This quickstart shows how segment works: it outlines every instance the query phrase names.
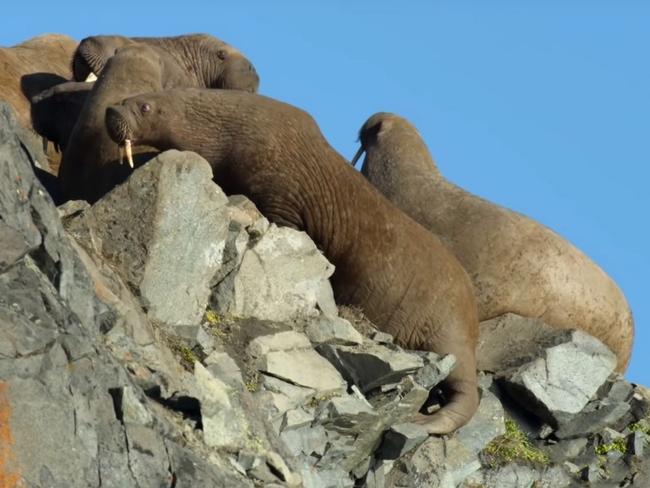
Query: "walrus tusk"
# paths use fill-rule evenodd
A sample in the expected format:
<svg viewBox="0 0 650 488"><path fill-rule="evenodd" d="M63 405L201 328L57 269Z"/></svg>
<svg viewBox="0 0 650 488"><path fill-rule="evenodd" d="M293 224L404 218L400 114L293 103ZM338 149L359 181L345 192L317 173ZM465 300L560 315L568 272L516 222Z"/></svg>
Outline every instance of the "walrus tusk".
<svg viewBox="0 0 650 488"><path fill-rule="evenodd" d="M127 160L129 164L132 169L134 168L134 164L133 160L132 151L131 141L127 138L124 142L124 147L126 154Z"/></svg>
<svg viewBox="0 0 650 488"><path fill-rule="evenodd" d="M85 80L85 82L93 82L97 80L97 76L92 72L91 71Z"/></svg>
<svg viewBox="0 0 650 488"><path fill-rule="evenodd" d="M351 165L354 166L357 162L359 158L360 158L364 151L364 148L362 144L354 156L351 161Z"/></svg>

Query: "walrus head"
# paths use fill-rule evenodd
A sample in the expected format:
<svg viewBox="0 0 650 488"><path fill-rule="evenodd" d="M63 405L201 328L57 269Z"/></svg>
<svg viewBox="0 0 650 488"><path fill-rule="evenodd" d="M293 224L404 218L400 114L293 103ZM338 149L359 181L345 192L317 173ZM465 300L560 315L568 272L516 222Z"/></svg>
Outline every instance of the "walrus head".
<svg viewBox="0 0 650 488"><path fill-rule="evenodd" d="M120 48L135 43L128 38L121 36L92 36L82 40L77 47L73 56L72 63L73 80L80 82L85 81L95 81L104 68L107 62Z"/></svg>
<svg viewBox="0 0 650 488"><path fill-rule="evenodd" d="M440 174L423 140L418 131L408 120L393 113L378 112L367 119L360 129L358 139L360 143L359 149L351 161L352 166L356 164L362 154L366 155L360 172L375 186L385 188L389 185L397 184L398 175L409 174L418 174L423 171L429 174Z"/></svg>
<svg viewBox="0 0 650 488"><path fill-rule="evenodd" d="M105 122L107 131L111 139L119 146L121 163L125 154L129 164L133 169L132 147L136 145L150 145L162 151L174 147L175 139L171 124L166 123L174 114L178 114L181 107L173 108L167 105L159 103L156 94L149 94L128 98L118 104L108 106L105 113ZM174 102L170 101L173 107Z"/></svg>

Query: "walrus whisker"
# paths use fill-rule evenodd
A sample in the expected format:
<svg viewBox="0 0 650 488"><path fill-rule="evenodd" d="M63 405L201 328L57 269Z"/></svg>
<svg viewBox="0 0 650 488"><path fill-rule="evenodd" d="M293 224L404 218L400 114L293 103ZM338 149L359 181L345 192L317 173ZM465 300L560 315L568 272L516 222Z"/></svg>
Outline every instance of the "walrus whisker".
<svg viewBox="0 0 650 488"><path fill-rule="evenodd" d="M353 166L357 163L358 160L361 156L365 150L363 145L361 145L356 153L352 159L350 164Z"/></svg>

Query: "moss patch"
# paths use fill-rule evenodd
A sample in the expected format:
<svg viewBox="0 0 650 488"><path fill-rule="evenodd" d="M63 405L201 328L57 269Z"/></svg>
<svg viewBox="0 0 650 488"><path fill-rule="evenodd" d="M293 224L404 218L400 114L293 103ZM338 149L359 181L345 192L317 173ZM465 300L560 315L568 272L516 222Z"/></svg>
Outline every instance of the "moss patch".
<svg viewBox="0 0 650 488"><path fill-rule="evenodd" d="M532 444L526 435L513 420L506 419L505 424L506 432L502 435L494 439L486 446L482 452L482 460L488 465L493 467L514 462L522 462L531 464L544 466L548 465L550 461L547 455Z"/></svg>
<svg viewBox="0 0 650 488"><path fill-rule="evenodd" d="M605 455L609 452L613 451L617 451L623 454L627 453L627 444L625 438L621 438L615 440L610 443L602 444L595 447L596 454L601 455Z"/></svg>
<svg viewBox="0 0 650 488"><path fill-rule="evenodd" d="M194 368L194 362L201 360L194 351L178 338L172 337L167 337L167 342L171 350L179 359L182 366L188 371L193 372Z"/></svg>

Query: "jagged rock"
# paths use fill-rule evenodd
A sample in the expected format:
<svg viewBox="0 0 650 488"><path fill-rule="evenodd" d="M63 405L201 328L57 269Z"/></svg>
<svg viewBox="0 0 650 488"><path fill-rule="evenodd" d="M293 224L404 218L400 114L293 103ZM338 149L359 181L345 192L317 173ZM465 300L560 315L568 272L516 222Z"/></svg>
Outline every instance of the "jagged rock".
<svg viewBox="0 0 650 488"><path fill-rule="evenodd" d="M306 426L312 423L315 418L314 414L307 412L301 408L293 409L286 412L283 417L280 429L282 431L294 429Z"/></svg>
<svg viewBox="0 0 650 488"><path fill-rule="evenodd" d="M117 187L78 217L71 220L67 228L84 242L96 246L99 253L112 263L131 286L139 290L143 303L152 319L168 324L183 325L199 323L208 302L210 281L220 267L228 229L228 222L225 210L227 199L221 189L212 182L212 171L208 163L195 153L171 150L161 154L145 165L135 170L125 183Z"/></svg>
<svg viewBox="0 0 650 488"><path fill-rule="evenodd" d="M356 398L353 396L345 395L347 396L335 397L326 402L323 408L323 421L327 428L332 428L347 434L358 434L364 431L375 422L378 415L367 401Z"/></svg>
<svg viewBox="0 0 650 488"><path fill-rule="evenodd" d="M201 418L203 426L204 438L206 445L214 447L222 447L234 449L245 446L248 432L248 422L238 400L238 393L226 384L212 375L201 363L197 362L194 367L194 374L197 384L197 390L201 407Z"/></svg>
<svg viewBox="0 0 650 488"><path fill-rule="evenodd" d="M509 464L498 468L488 470L482 473L478 476L472 476L463 486L463 488L469 488L477 485L486 488L560 488L576 486L573 480L561 467L552 467L548 469L516 464Z"/></svg>
<svg viewBox="0 0 650 488"><path fill-rule="evenodd" d="M320 425L312 425L314 426L305 425L305 426L293 429L289 429L285 430L281 433L280 437L293 456L298 456L303 455L309 457L315 456L319 457L323 455L326 447L325 443L323 442L326 438L325 429Z"/></svg>
<svg viewBox="0 0 650 488"><path fill-rule="evenodd" d="M555 430L554 435L559 439L563 439L586 435L597 432L606 427L615 425L631 410L630 401L633 389L632 385L624 380L618 379L613 382L609 386L609 390L603 399L597 398L592 400L576 415L568 422L563 423Z"/></svg>
<svg viewBox="0 0 650 488"><path fill-rule="evenodd" d="M199 347L204 355L208 355L214 350L215 344L214 337L206 331L204 327L200 325L176 325L171 332L174 336L184 339L188 344L190 348Z"/></svg>
<svg viewBox="0 0 650 488"><path fill-rule="evenodd" d="M584 408L613 371L616 365L616 356L599 341L581 331L564 330L559 336L564 340L560 343L547 348L542 356L507 373L502 382L513 398L523 406L539 416L554 427L561 425L569 421Z"/></svg>
<svg viewBox="0 0 650 488"><path fill-rule="evenodd" d="M292 406L291 408L305 403L317 393L316 389L296 385L272 376L262 375L262 384L266 390L280 394L288 398Z"/></svg>
<svg viewBox="0 0 650 488"><path fill-rule="evenodd" d="M415 375L415 381L417 382L425 388L429 389L437 385L447 377L456 365L456 358L451 354L446 355L443 357L431 352L421 355L426 363Z"/></svg>
<svg viewBox="0 0 650 488"><path fill-rule="evenodd" d="M363 343L363 337L347 320L337 317L326 317L322 316L309 323L306 329L306 333L311 341L316 344L359 345Z"/></svg>
<svg viewBox="0 0 650 488"><path fill-rule="evenodd" d="M230 280L224 280L215 290L217 311L225 314L277 321L286 321L317 316L321 312L317 309L318 299L326 283L334 268L324 257L305 233L272 224L263 236L249 249L245 251L237 272Z"/></svg>
<svg viewBox="0 0 650 488"><path fill-rule="evenodd" d="M552 344L559 330L544 323L541 319L524 317L511 313L507 313L495 318L480 323L479 334L479 340L477 346L477 366L479 370L498 373L527 363L540 356L540 351Z"/></svg>
<svg viewBox="0 0 650 488"><path fill-rule="evenodd" d="M176 478L176 486L245 486L250 483L226 466L215 467L167 438L172 424L144 398L143 390L131 380L131 372L116 360L104 342L108 335L130 328L129 318L117 317L113 307L121 298L94 283L89 271L63 230L55 207L34 176L29 162L13 132L13 124L6 106L0 105L0 220L4 226L0 239L21 237L26 247L6 258L0 271L0 342L3 346L0 362L0 422L3 426L0 458L13 460L0 468L3 482L34 487L141 486L161 486ZM150 347L154 337L143 331L123 338L129 342L138 337L140 349ZM137 313L131 317L137 323Z"/></svg>
<svg viewBox="0 0 650 488"><path fill-rule="evenodd" d="M240 368L238 366L228 353L221 351L213 351L210 355L205 358L204 362L208 370L211 374L231 387L239 390L244 384Z"/></svg>
<svg viewBox="0 0 650 488"><path fill-rule="evenodd" d="M636 431L628 435L626 445L628 453L632 456L643 457L645 445L650 443L650 436L640 431Z"/></svg>
<svg viewBox="0 0 650 488"><path fill-rule="evenodd" d="M422 358L398 349L393 350L377 344L369 344L362 349L346 346L321 345L318 349L341 373L346 380L357 385L364 393L382 385L396 382L406 375L414 372L424 365Z"/></svg>
<svg viewBox="0 0 650 488"><path fill-rule="evenodd" d="M490 390L482 388L480 404L476 412L470 421L456 432L456 436L459 442L470 452L477 455L494 438L505 433L505 419L504 410L499 400Z"/></svg>
<svg viewBox="0 0 650 488"><path fill-rule="evenodd" d="M435 488L453 488L459 485L470 475L481 468L481 464L476 455L467 450L456 438L452 437L448 439L431 437L415 451L407 466L407 486L425 486Z"/></svg>
<svg viewBox="0 0 650 488"><path fill-rule="evenodd" d="M249 344L247 349L249 354L254 357L260 357L265 355L272 351L285 351L293 349L309 348L311 344L308 338L303 334L290 330L285 331L281 331L271 334L259 336L253 339Z"/></svg>
<svg viewBox="0 0 650 488"><path fill-rule="evenodd" d="M566 460L573 459L580 455L586 448L588 443L587 438L578 438L576 439L572 439L561 441L555 444L544 446L544 450L548 455L551 461L559 464Z"/></svg>
<svg viewBox="0 0 650 488"><path fill-rule="evenodd" d="M424 428L416 424L408 423L395 424L385 433L382 444L379 451L379 455L381 459L390 460L394 460L399 458L417 447L428 438L428 433Z"/></svg>
<svg viewBox="0 0 650 488"><path fill-rule="evenodd" d="M288 351L271 351L261 359L258 364L260 371L285 380L297 385L313 389L322 394L329 393L343 392L346 388L346 383L338 372L327 360L311 349Z"/></svg>

